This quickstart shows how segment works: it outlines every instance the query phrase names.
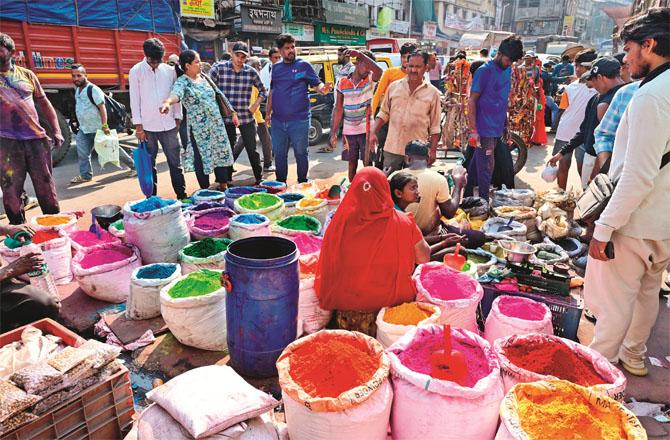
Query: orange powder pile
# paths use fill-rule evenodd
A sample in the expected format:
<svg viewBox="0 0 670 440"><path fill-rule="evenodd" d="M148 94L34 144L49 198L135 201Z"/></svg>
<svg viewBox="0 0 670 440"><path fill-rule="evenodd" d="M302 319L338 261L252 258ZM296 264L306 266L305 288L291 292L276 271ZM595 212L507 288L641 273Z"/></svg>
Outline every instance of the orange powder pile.
<svg viewBox="0 0 670 440"><path fill-rule="evenodd" d="M35 220L39 225L46 226L55 226L67 224L72 218L68 216L58 215L52 215L50 216L40 217Z"/></svg>
<svg viewBox="0 0 670 440"><path fill-rule="evenodd" d="M421 321L431 316L432 313L424 309L416 303L412 302L413 303L404 303L398 306L392 307L385 311L383 319L387 323L399 325L416 325Z"/></svg>
<svg viewBox="0 0 670 440"><path fill-rule="evenodd" d="M593 407L585 397L568 387L559 385L556 392L541 394L517 393L518 404L517 411L522 428L531 440L562 440L566 439L585 440L618 440L628 438L623 426L623 421L617 411L602 412Z"/></svg>
<svg viewBox="0 0 670 440"><path fill-rule="evenodd" d="M355 340L351 340L338 337L331 337L305 343L292 353L289 358L290 374L294 381L311 397L337 397L342 393L348 391L369 381L374 375L378 367L378 359L373 358L368 352L365 345Z"/></svg>

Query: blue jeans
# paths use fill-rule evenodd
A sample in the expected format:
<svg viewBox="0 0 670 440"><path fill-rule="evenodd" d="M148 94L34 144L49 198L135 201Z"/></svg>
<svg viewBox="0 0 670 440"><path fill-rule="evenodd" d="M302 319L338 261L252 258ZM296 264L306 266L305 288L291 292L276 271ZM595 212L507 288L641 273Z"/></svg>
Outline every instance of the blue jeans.
<svg viewBox="0 0 670 440"><path fill-rule="evenodd" d="M552 96L546 96L546 108L551 111L551 119L552 123L551 127L554 131L556 129L558 120L559 112L559 108Z"/></svg>
<svg viewBox="0 0 670 440"><path fill-rule="evenodd" d="M288 154L289 146L293 147L297 168L298 183L307 182L307 175L309 166L308 159L308 134L310 123L309 119L297 121L282 121L272 118L271 128L272 148L273 154L275 158L276 174L277 181L286 182L288 171Z"/></svg>
<svg viewBox="0 0 670 440"><path fill-rule="evenodd" d="M76 135L76 144L79 166L79 175L90 180L92 177L91 154L94 146L94 142L96 133L84 133L80 129ZM134 164L133 160L124 149L120 147L119 150L119 155L120 161L128 165L131 169L134 168Z"/></svg>

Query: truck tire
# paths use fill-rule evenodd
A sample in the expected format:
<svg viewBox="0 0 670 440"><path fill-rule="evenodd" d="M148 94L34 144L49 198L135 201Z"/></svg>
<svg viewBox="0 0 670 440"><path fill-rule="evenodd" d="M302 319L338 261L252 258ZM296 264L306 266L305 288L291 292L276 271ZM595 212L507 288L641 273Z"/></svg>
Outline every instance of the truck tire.
<svg viewBox="0 0 670 440"><path fill-rule="evenodd" d="M57 109L55 109L62 135L64 139L64 143L60 148L52 150L52 165L55 166L65 159L69 151L72 138L69 125L63 114ZM45 129L49 137L53 139L53 129L45 118L40 114L40 123Z"/></svg>
<svg viewBox="0 0 670 440"><path fill-rule="evenodd" d="M310 118L310 125L308 135L309 145L312 146L317 145L323 136L323 128L321 122L314 118Z"/></svg>
<svg viewBox="0 0 670 440"><path fill-rule="evenodd" d="M512 156L514 163L514 173L517 174L522 170L525 165L527 160L528 150L526 145L522 139L518 134L514 133L510 133L510 138L512 143L508 145L509 150Z"/></svg>

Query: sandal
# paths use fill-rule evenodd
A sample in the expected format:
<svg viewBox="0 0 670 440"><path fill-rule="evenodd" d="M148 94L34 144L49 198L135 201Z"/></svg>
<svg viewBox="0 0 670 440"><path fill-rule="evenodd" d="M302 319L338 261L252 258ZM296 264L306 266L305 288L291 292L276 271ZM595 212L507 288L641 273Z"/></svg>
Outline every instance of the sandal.
<svg viewBox="0 0 670 440"><path fill-rule="evenodd" d="M334 152L334 148L330 147L322 147L316 152L321 153L330 153Z"/></svg>
<svg viewBox="0 0 670 440"><path fill-rule="evenodd" d="M89 182L93 179L91 178L86 178L80 175L77 176L70 180L70 184L79 184Z"/></svg>

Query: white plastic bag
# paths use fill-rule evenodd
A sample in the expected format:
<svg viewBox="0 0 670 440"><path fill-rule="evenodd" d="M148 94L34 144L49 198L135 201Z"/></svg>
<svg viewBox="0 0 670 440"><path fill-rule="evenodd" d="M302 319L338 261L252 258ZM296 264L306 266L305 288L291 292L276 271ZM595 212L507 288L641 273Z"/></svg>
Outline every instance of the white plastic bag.
<svg viewBox="0 0 670 440"><path fill-rule="evenodd" d="M63 230L58 230L60 237L39 244L46 264L57 285L65 285L72 281L73 276L71 267L72 257L72 249L70 240Z"/></svg>
<svg viewBox="0 0 670 440"><path fill-rule="evenodd" d="M535 192L530 189L507 189L504 185L503 188L494 192L492 199L491 208L495 208L501 206L533 206L535 199Z"/></svg>
<svg viewBox="0 0 670 440"><path fill-rule="evenodd" d="M248 213L260 214L264 215L272 221L278 220L282 217L284 206L284 200L274 194L262 193L253 193L251 194L244 195L234 200L234 211L241 214ZM268 207L256 209L248 209L242 206L247 200L261 198L261 197L265 199L273 199L273 203Z"/></svg>
<svg viewBox="0 0 670 440"><path fill-rule="evenodd" d="M41 230L63 229L68 234L77 230L77 219L76 215L68 213L63 212L58 214L52 214L42 215L36 216L31 219L30 224L31 228L36 231ZM67 217L70 219L65 223L57 225L43 225L38 221L46 217Z"/></svg>
<svg viewBox="0 0 670 440"><path fill-rule="evenodd" d="M557 179L558 173L558 166L553 167L549 165L547 165L543 170L541 174L542 179L549 183L550 183Z"/></svg>
<svg viewBox="0 0 670 440"><path fill-rule="evenodd" d="M97 153L100 166L102 169L107 163L111 163L120 168L119 151L119 142L116 130L110 130L110 134L106 135L100 128L96 133L94 140L94 148Z"/></svg>
<svg viewBox="0 0 670 440"><path fill-rule="evenodd" d="M330 320L332 316L332 311L324 310L320 308L319 301L314 286L314 277L300 279L300 284L298 310L298 337L304 332L308 334L314 333L324 328Z"/></svg>
<svg viewBox="0 0 670 440"><path fill-rule="evenodd" d="M225 257L227 250L218 253L207 257L194 257L185 254L183 251L197 242L193 242L185 247L185 248L179 251L179 257L182 273L185 275L201 269L206 269L225 270Z"/></svg>
<svg viewBox="0 0 670 440"><path fill-rule="evenodd" d="M438 323L441 315L441 309L436 305L428 303L416 303L424 309L432 311L432 315L421 321L416 325L401 325L389 323L384 320L384 316L389 307L382 308L379 312L376 319L376 325L377 329L376 338L382 345L386 349L411 330L419 326L423 326Z"/></svg>
<svg viewBox="0 0 670 440"><path fill-rule="evenodd" d="M130 283L130 291L126 307L126 316L132 320L141 320L148 319L160 316L161 312L160 303L160 292L163 287L181 276L181 269L179 265L174 263L159 264L159 263L155 265L174 267L174 272L169 277L161 279L142 278L138 278L138 272L148 266L143 266L134 270L131 276Z"/></svg>
<svg viewBox="0 0 670 440"><path fill-rule="evenodd" d="M516 296L502 295L494 300L485 324L485 338L492 346L496 339L506 337L513 335L523 335L532 333L547 334L553 335L552 315L550 310L545 304L526 298ZM521 313L504 313L508 307L511 310L521 310Z"/></svg>
<svg viewBox="0 0 670 440"><path fill-rule="evenodd" d="M298 215L302 214L311 216L317 219L323 225L326 221L328 213L332 211L328 207L328 202L326 199L308 198L304 198L296 203L296 210L295 214Z"/></svg>
<svg viewBox="0 0 670 440"><path fill-rule="evenodd" d="M243 238L247 238L257 236L269 236L271 235L269 227L270 221L265 215L259 214L239 214L231 218L228 233L230 238L235 241ZM242 220L249 217L253 217L255 223L249 223Z"/></svg>

